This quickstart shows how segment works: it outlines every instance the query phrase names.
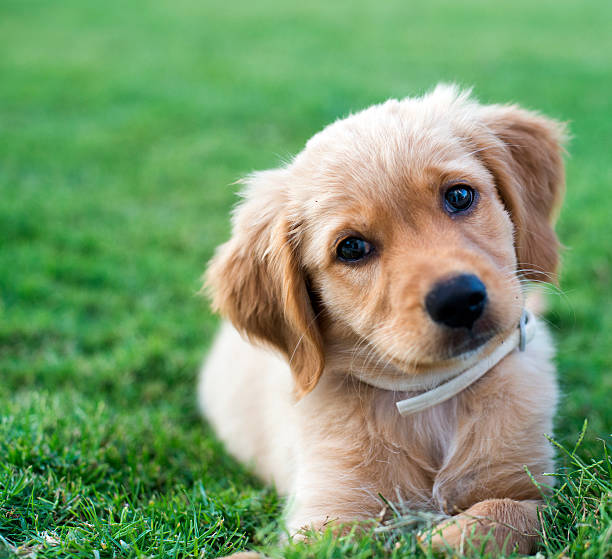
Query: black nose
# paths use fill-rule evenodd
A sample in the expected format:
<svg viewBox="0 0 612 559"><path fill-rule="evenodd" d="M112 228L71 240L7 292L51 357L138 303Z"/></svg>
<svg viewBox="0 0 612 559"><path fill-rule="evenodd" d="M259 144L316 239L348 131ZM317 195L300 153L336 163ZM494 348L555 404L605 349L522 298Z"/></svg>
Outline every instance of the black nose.
<svg viewBox="0 0 612 559"><path fill-rule="evenodd" d="M477 276L470 274L462 274L436 284L425 298L425 305L428 313L434 321L452 328L464 327L469 329L481 315L486 305L487 295L485 286Z"/></svg>

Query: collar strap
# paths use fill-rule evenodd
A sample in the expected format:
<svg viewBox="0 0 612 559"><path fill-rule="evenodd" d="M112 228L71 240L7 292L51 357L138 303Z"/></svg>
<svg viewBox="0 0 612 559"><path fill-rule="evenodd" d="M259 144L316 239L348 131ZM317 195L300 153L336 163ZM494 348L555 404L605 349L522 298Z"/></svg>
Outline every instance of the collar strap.
<svg viewBox="0 0 612 559"><path fill-rule="evenodd" d="M443 402L453 397L474 383L495 366L512 351L518 347L520 351L524 350L535 334L535 319L532 313L524 309L521 317L518 328L507 338L500 343L489 355L472 366L462 371L456 376L444 384L416 396L396 402L396 407L402 416L413 414Z"/></svg>
<svg viewBox="0 0 612 559"><path fill-rule="evenodd" d="M427 373L428 382L419 381L414 377L379 378L356 374L356 376L365 383L388 390L401 391L410 391L426 389L426 391L416 396L395 402L400 415L405 416L422 411L450 399L470 386L495 366L505 357L517 348L521 351L525 350L526 346L533 338L535 334L536 323L534 315L529 310L523 310L518 327L506 338L500 341L497 338L482 348L461 361L456 367L451 367ZM451 379L428 390L436 381Z"/></svg>

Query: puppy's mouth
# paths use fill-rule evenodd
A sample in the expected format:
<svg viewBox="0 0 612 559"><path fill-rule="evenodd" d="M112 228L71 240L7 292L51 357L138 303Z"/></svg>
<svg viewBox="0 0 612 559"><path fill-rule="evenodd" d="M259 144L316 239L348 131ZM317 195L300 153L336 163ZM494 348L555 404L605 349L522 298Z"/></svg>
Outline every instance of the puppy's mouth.
<svg viewBox="0 0 612 559"><path fill-rule="evenodd" d="M407 350L405 354L401 351L393 353L381 351L382 347L375 342L357 344L358 349L351 354L350 370L361 369L389 377L399 377L429 375L432 371L447 370L454 370L464 363L474 359L479 355L485 356L508 336L515 327L505 321L499 321L494 315L486 314L471 328L440 328L436 335L426 335L419 340L411 340L407 345ZM414 351L415 347L421 350Z"/></svg>
<svg viewBox="0 0 612 559"><path fill-rule="evenodd" d="M396 355L386 359L387 364L393 363L402 376L409 370L412 375L426 374L433 369L445 368L468 360L485 347L487 343L501 334L501 330L497 328L490 328L479 332L466 330L462 332L449 332L442 342L428 354L418 359L404 359ZM391 371L387 368L385 373L390 375Z"/></svg>
<svg viewBox="0 0 612 559"><path fill-rule="evenodd" d="M425 372L431 369L442 368L446 367L453 363L463 362L471 358L480 351L486 351L486 344L497 338L502 338L506 331L493 320L483 320L482 323L471 329L464 328L448 330L444 332L430 352L415 363L407 364L412 370Z"/></svg>
<svg viewBox="0 0 612 559"><path fill-rule="evenodd" d="M444 345L445 351L439 357L444 360L455 359L471 353L479 349L499 333L496 329L490 329L480 332L475 332L471 330L462 332L453 332L447 336Z"/></svg>

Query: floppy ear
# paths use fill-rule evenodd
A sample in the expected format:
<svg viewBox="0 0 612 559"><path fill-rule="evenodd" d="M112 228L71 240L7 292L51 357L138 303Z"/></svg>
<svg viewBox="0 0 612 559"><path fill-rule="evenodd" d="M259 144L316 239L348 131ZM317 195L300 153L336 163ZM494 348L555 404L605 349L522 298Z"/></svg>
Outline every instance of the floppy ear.
<svg viewBox="0 0 612 559"><path fill-rule="evenodd" d="M553 228L557 210L563 197L565 182L562 154L565 138L565 126L561 123L513 106L502 106L495 105L482 108L484 123L496 139L493 143L489 141L478 154L494 175L500 195L510 214L515 227L515 242L519 269L526 279L555 282L559 256L559 242Z"/></svg>
<svg viewBox="0 0 612 559"><path fill-rule="evenodd" d="M206 273L205 286L211 296L213 309L229 319L237 329L251 339L269 344L281 351L287 358L296 381L298 396L305 395L315 387L323 370L324 360L321 339L305 281L297 259L294 231L287 218L286 184L288 179L286 171L281 169L257 173L248 178L245 199L234 211L232 238L217 249Z"/></svg>

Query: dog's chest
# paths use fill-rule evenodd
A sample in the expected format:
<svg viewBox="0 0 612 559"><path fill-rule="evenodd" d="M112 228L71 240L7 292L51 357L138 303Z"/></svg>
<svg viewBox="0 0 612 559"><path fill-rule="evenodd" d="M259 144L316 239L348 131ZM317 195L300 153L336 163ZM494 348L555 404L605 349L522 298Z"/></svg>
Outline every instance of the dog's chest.
<svg viewBox="0 0 612 559"><path fill-rule="evenodd" d="M452 401L407 417L402 417L397 411L394 405L390 406L385 402L375 408L372 419L374 430L374 436L379 440L372 443L377 450L377 462L384 465L380 478L381 490L396 499L398 492L402 499L422 503L431 501L437 476L454 448L458 428L457 403Z"/></svg>

